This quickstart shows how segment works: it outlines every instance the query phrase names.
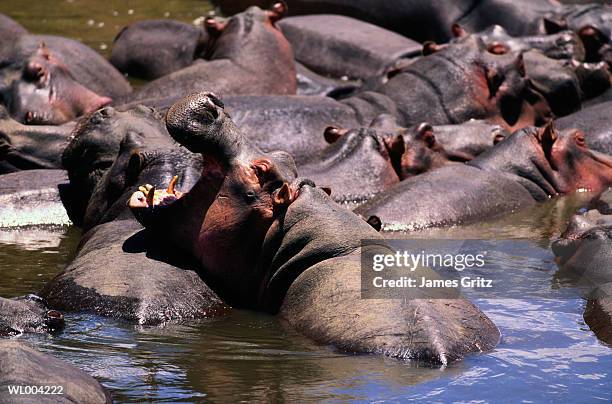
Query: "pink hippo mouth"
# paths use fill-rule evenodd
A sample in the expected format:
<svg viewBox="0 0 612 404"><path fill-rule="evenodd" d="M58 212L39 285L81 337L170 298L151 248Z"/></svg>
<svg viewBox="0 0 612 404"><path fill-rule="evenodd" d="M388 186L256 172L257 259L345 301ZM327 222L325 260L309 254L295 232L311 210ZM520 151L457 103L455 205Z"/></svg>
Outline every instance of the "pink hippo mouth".
<svg viewBox="0 0 612 404"><path fill-rule="evenodd" d="M175 186L178 180L178 176L174 175L167 188L159 190L149 184L141 185L138 190L132 194L127 204L138 221L145 227L154 223L154 219L156 214L172 205L187 193L176 190Z"/></svg>
<svg viewBox="0 0 612 404"><path fill-rule="evenodd" d="M153 186L149 184L141 185L137 191L133 193L128 202L128 206L133 209L151 209L168 206L172 204L182 197L185 193L178 191L175 187L178 180L178 176L174 175L167 188L163 190L158 190Z"/></svg>

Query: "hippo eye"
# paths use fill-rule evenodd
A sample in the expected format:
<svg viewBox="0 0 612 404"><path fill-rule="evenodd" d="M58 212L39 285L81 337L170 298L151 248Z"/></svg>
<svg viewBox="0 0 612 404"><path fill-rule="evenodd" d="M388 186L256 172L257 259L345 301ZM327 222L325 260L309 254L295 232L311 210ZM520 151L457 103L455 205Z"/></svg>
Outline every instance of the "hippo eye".
<svg viewBox="0 0 612 404"><path fill-rule="evenodd" d="M577 132L575 136L575 141L577 145L582 147L586 146L586 142L584 134L580 132Z"/></svg>
<svg viewBox="0 0 612 404"><path fill-rule="evenodd" d="M245 195L245 198L247 202L252 202L256 200L256 195L254 191L250 190L251 191L247 191Z"/></svg>

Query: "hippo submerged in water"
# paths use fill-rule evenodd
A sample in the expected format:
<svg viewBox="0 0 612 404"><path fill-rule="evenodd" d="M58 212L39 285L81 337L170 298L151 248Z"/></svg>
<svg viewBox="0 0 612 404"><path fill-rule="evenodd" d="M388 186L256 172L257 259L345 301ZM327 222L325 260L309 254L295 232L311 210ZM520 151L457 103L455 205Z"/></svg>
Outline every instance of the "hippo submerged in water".
<svg viewBox="0 0 612 404"><path fill-rule="evenodd" d="M225 112L221 101L209 92L188 97L174 105L167 114L167 125L171 135L190 150L202 154L204 164L201 179L190 189L176 189L164 191L142 189L132 195L129 204L134 214L156 236L161 236L192 256L201 264L205 277L222 298L233 306L276 312L292 326L319 343L329 344L348 352L377 353L400 358L410 358L446 363L470 353L491 349L499 341L499 332L486 316L466 299L447 300L426 298L375 300L361 299L360 280L360 239L375 239L372 248L390 252L381 236L357 216L332 201L326 193L308 180L296 178L295 166L288 155L278 152L264 153L249 143Z"/></svg>
<svg viewBox="0 0 612 404"><path fill-rule="evenodd" d="M552 248L560 269L555 276L557 280L567 285L579 287L584 297L588 300L584 315L585 321L598 337L606 343L612 343L612 191L607 191L595 205L597 208L574 216L571 220L568 227L562 236L552 244Z"/></svg>

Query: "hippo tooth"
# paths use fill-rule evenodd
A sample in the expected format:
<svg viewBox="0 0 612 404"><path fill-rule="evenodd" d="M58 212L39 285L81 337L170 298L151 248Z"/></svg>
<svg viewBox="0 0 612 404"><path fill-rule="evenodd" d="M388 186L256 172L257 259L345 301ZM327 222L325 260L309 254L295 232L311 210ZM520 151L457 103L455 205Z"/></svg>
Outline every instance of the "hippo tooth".
<svg viewBox="0 0 612 404"><path fill-rule="evenodd" d="M154 201L155 192L155 188L156 187L152 186L147 195L147 205L148 203L149 207L153 207Z"/></svg>
<svg viewBox="0 0 612 404"><path fill-rule="evenodd" d="M167 193L170 194L174 194L175 192L175 186L178 180L178 176L176 174L171 180L167 189Z"/></svg>

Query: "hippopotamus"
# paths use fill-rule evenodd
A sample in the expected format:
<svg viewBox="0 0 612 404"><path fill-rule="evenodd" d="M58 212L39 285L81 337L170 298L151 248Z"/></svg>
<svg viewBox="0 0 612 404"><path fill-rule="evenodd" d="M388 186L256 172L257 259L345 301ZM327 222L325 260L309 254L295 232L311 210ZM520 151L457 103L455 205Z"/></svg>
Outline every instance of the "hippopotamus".
<svg viewBox="0 0 612 404"><path fill-rule="evenodd" d="M581 86L581 82L576 73L573 64L567 61L552 59L548 57L536 50L530 50L523 53L523 58L525 65L525 70L530 82L537 91L545 97L550 108L555 116L562 116L567 115L579 109L583 98L583 94Z"/></svg>
<svg viewBox="0 0 612 404"><path fill-rule="evenodd" d="M420 123L412 130L425 129L430 130L435 139L435 143L439 145L443 149L449 160L456 161L468 161L490 149L496 144L506 138L510 133L501 126L484 121L472 119L463 123L456 125L432 125L427 122Z"/></svg>
<svg viewBox="0 0 612 404"><path fill-rule="evenodd" d="M287 0L292 15L313 14L339 14L363 20L396 32L420 42L431 40L444 43L453 37L451 25L458 23L473 32L482 30L497 23L507 29L511 35L521 36L543 32L543 17L549 13L563 9L556 1L498 0L479 1L475 0L444 0L432 2L425 2L418 0L389 0L382 3L378 0L353 0L349 2L342 0ZM249 5L264 5L266 0L214 0L215 4L219 5L223 13L231 14L241 11Z"/></svg>
<svg viewBox="0 0 612 404"><path fill-rule="evenodd" d="M0 105L0 174L22 170L33 169L60 169L62 153L68 142L75 123L68 123L60 126L24 125L12 119L4 107Z"/></svg>
<svg viewBox="0 0 612 404"><path fill-rule="evenodd" d="M608 190L595 205L597 208L576 215L571 219L567 230L551 245L560 269L554 276L561 283L579 287L583 294L588 300L584 315L585 321L597 336L604 342L612 343L612 273L610 269L612 261L612 213L610 202L612 198L612 191Z"/></svg>
<svg viewBox="0 0 612 404"><path fill-rule="evenodd" d="M25 332L31 333L48 332L56 331L62 329L64 325L64 319L62 314L55 310L49 310L47 303L41 298L35 295L28 295L16 298L8 299L0 297L0 336L4 337L18 335Z"/></svg>
<svg viewBox="0 0 612 404"><path fill-rule="evenodd" d="M541 128L528 127L517 131L496 146L463 165L448 166L401 182L376 196L354 210L364 217L377 216L383 222L383 229L404 231L430 227L440 227L468 223L505 214L534 205L537 201L544 201L555 195L587 190L596 195L612 184L612 157L593 151L587 147L584 133L576 129L569 129L559 132L550 123Z"/></svg>
<svg viewBox="0 0 612 404"><path fill-rule="evenodd" d="M28 31L21 25L4 14L0 13L0 35L6 43L14 43L20 36L28 34Z"/></svg>
<svg viewBox="0 0 612 404"><path fill-rule="evenodd" d="M120 31L114 39L110 61L118 70L130 76L150 80L158 78L189 66L196 59L201 56L209 39L208 33L203 27L178 21L166 19L135 21Z"/></svg>
<svg viewBox="0 0 612 404"><path fill-rule="evenodd" d="M82 225L86 232L81 241L75 258L66 269L47 284L40 294L54 307L69 311L85 311L143 324L155 324L190 318L207 318L225 314L228 308L198 275L197 266L147 235L133 217L126 205L129 196L139 188L139 184L172 184L171 188L191 188L199 178L202 168L201 157L177 146L151 111L142 108L131 112L106 111L106 119L115 129L114 134L125 133L113 161L96 183L88 200ZM80 151L71 155L74 164L79 157L84 160L96 154L98 132L92 130L80 132L77 136ZM94 149L89 153L87 143ZM106 126L95 123L98 128Z"/></svg>
<svg viewBox="0 0 612 404"><path fill-rule="evenodd" d="M34 52L16 72L5 72L4 82L5 87L0 89L2 101L7 107L13 117L20 122L32 125L58 125L72 120L79 116L90 113L112 101L109 97L101 96L76 81L69 68L48 49L43 43Z"/></svg>
<svg viewBox="0 0 612 404"><path fill-rule="evenodd" d="M612 15L612 7L608 4L580 4L566 5L560 8L556 8L547 13L543 19L545 23L544 27L546 32L550 34L563 30L571 29L579 35L585 47L585 61L590 62L594 62L601 61L603 56L607 50L612 39L612 31L611 27Z"/></svg>
<svg viewBox="0 0 612 404"><path fill-rule="evenodd" d="M612 100L603 103L594 105L572 114L555 120L555 125L561 129L565 129L575 127L581 128L585 133L587 145L594 150L612 155L612 118L609 113L612 107Z"/></svg>
<svg viewBox="0 0 612 404"><path fill-rule="evenodd" d="M399 181L400 179L394 167L390 154L392 153L383 136L375 130L370 128L362 128L349 130L331 127L326 130L326 137L330 140L330 132L343 132L341 136L332 138L334 142L319 155L308 163L299 167L300 175L313 181L321 187L329 189L333 200L351 209Z"/></svg>
<svg viewBox="0 0 612 404"><path fill-rule="evenodd" d="M37 351L24 342L16 340L0 340L0 402L16 402L14 401L45 403L72 402L98 404L112 404L112 399L107 390L91 376L71 364L65 362L51 355ZM16 400L14 394L10 394L8 390L9 386L18 386L22 389L26 386L50 386L48 394L22 395L23 399Z"/></svg>
<svg viewBox="0 0 612 404"><path fill-rule="evenodd" d="M315 72L328 77L358 79L363 79L383 73L385 69L398 59L404 57L420 55L422 45L412 40L374 25L351 18L338 15L317 15L291 17L281 20L279 25L283 33L292 46L296 60Z"/></svg>
<svg viewBox="0 0 612 404"><path fill-rule="evenodd" d="M448 363L469 353L489 350L499 342L499 332L493 323L469 301L461 297L455 300L415 298L370 300L361 298L360 239L373 239L372 250L391 251L382 237L362 219L332 201L326 192L309 180L297 177L295 166L287 154L279 152L264 153L253 145L234 124L217 97L209 93L200 93L184 98L169 109L166 119L168 130L173 137L191 151L203 154L204 167L200 179L191 189L177 188L160 192L142 189L132 195L129 204L134 214L157 237L161 237L197 260L214 290L233 307L255 309L277 314L290 325L318 343L329 344L346 352L375 353L405 359L420 359L437 363Z"/></svg>
<svg viewBox="0 0 612 404"><path fill-rule="evenodd" d="M511 36L504 28L498 25L494 25L482 31L475 34L486 44L489 51L495 53L504 53L508 51L519 52L535 49L552 59L561 59L581 61L585 61L585 50L582 42L578 34L570 30L561 31L553 34L516 37ZM459 38L468 35L467 31L457 24L453 28L453 35Z"/></svg>
<svg viewBox="0 0 612 404"><path fill-rule="evenodd" d="M340 101L357 111L360 120L369 122L381 113L390 113L395 116L401 126L408 127L426 121L432 124L456 124L471 119L487 119L503 125L507 128L519 128L526 125L543 123L549 116L548 106L542 95L535 91L525 74L525 62L522 55L509 52L499 55L488 52L484 43L477 36L469 35L457 42L440 48L397 71L385 83L371 91L362 92Z"/></svg>
<svg viewBox="0 0 612 404"><path fill-rule="evenodd" d="M205 21L212 43L207 45L206 60L197 60L190 66L153 81L143 86L125 101L145 100L173 96L181 97L191 93L210 89L223 94L296 94L296 73L293 54L291 46L276 26L276 22L287 12L283 3L275 3L270 10L263 10L257 7L250 8L244 12L233 16L223 23L210 18Z"/></svg>
<svg viewBox="0 0 612 404"><path fill-rule="evenodd" d="M27 66L27 61L36 51L42 43L56 59L61 61L70 71L76 82L103 97L107 97L116 100L131 93L132 89L125 77L101 55L81 42L67 38L48 35L35 35L29 34L20 36L16 42L3 42L4 46L0 46L0 66L9 66L13 69L21 70L23 66Z"/></svg>
<svg viewBox="0 0 612 404"><path fill-rule="evenodd" d="M0 227L9 227L43 225L70 225L71 221L63 204L70 204L73 198L72 190L65 171L52 169L32 169L34 170L21 171L0 175Z"/></svg>

